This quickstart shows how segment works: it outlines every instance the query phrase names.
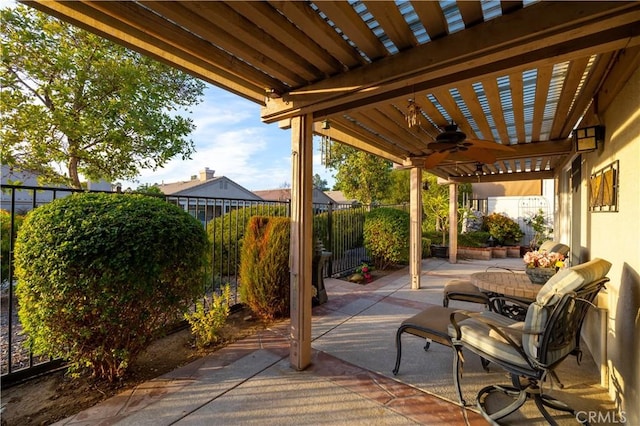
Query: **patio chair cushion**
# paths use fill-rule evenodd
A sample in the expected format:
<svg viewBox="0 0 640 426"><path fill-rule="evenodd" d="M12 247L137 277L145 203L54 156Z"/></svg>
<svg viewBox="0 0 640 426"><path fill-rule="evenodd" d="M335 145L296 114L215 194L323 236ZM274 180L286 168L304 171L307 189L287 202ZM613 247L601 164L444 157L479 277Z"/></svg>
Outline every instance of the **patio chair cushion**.
<svg viewBox="0 0 640 426"><path fill-rule="evenodd" d="M570 250L570 247L564 244L554 241L549 240L542 243L538 250L539 251L556 252L566 256Z"/></svg>
<svg viewBox="0 0 640 426"><path fill-rule="evenodd" d="M454 279L447 282L444 288L443 295L444 293L443 306L447 307L449 303L449 300L456 300L474 303L487 304L489 303L489 299L487 295L481 291L469 280Z"/></svg>
<svg viewBox="0 0 640 426"><path fill-rule="evenodd" d="M489 322L498 327L513 328L515 329L522 328L522 323L491 311L484 311L476 316L462 321L458 323L461 331L461 341L479 349L485 353L496 358L505 360L512 364L527 368L529 365L525 359L518 352L514 347L510 345L486 323ZM516 332L507 334L513 339L516 344L520 345L522 338L522 334ZM449 325L449 332L451 336L455 336L456 331L453 325Z"/></svg>
<svg viewBox="0 0 640 426"><path fill-rule="evenodd" d="M435 305L427 308L402 322L400 329L404 332L421 337L430 339L445 346L451 346L451 342L447 332L447 328L450 323L450 314L456 310L451 308L442 307Z"/></svg>
<svg viewBox="0 0 640 426"><path fill-rule="evenodd" d="M554 305L561 299L563 295L574 291L586 284L590 283L605 277L611 266L611 262L597 258L590 261L559 272L552 277L542 288L539 292L535 302L530 305L525 320L525 328L534 332L541 332L546 325ZM539 336L534 334L525 334L522 341L525 352L532 358L538 358ZM547 355L547 362L552 363L566 355L565 351L550 351ZM570 352L573 348L564 348Z"/></svg>

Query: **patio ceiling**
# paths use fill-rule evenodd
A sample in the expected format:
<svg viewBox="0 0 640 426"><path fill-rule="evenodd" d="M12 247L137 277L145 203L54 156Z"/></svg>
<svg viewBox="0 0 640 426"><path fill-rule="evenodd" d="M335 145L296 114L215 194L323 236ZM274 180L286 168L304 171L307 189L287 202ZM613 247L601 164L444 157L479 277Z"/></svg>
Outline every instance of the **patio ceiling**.
<svg viewBox="0 0 640 426"><path fill-rule="evenodd" d="M388 159L403 166L421 166L442 177L460 181L489 181L549 178L574 156L571 131L579 121L595 123L615 92L640 63L640 3L634 2L405 1L270 1L266 2L170 1L26 1L27 4L182 69L213 84L262 105L262 121L287 127L290 117L312 113L316 132ZM511 146L509 151L473 147L468 151L445 156L430 144L449 122L455 122L469 139L490 141L490 146ZM410 101L418 105L419 125L410 128L406 120ZM477 162L482 163L483 176L475 175Z"/></svg>

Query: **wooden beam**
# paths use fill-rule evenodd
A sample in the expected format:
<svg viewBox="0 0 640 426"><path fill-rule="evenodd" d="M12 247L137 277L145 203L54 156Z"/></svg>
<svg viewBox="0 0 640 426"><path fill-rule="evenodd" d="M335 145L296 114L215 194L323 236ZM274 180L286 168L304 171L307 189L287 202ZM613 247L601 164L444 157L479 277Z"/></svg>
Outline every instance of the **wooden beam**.
<svg viewBox="0 0 640 426"><path fill-rule="evenodd" d="M420 289L421 285L420 279L421 273L422 249L422 169L419 167L413 167L410 171L410 248L409 259L410 267L411 289L414 290Z"/></svg>
<svg viewBox="0 0 640 426"><path fill-rule="evenodd" d="M276 47L284 46L287 51L291 51L295 53L294 57L302 63L308 62L327 75L333 74L336 70L341 68L340 64L312 39L305 34L287 18L266 2L236 1L230 1L225 4L257 26L264 35L274 39L279 43ZM309 81L315 80L319 75L316 76ZM267 44L262 41L261 45Z"/></svg>
<svg viewBox="0 0 640 426"><path fill-rule="evenodd" d="M340 28L343 33L362 51L372 60L378 59L390 55L385 47L362 20L350 4L346 2L330 1L324 2L315 2L316 7L321 11Z"/></svg>
<svg viewBox="0 0 640 426"><path fill-rule="evenodd" d="M435 40L448 34L448 25L446 19L438 2L432 1L415 1L411 3L431 40Z"/></svg>
<svg viewBox="0 0 640 426"><path fill-rule="evenodd" d="M549 137L551 139L560 137L563 126L566 121L569 110L578 94L578 88L590 59L589 57L584 57L573 61L569 64L559 100L556 107L556 111Z"/></svg>
<svg viewBox="0 0 640 426"><path fill-rule="evenodd" d="M264 103L264 85L254 85L241 76L254 74L256 70L233 60L231 56L222 52L210 51L211 61L205 61L179 49L142 31L88 6L80 2L74 2L30 1L25 3L32 7L94 33L167 64L173 66L238 95L244 98L260 104ZM214 64L226 62L232 64L226 70ZM281 83L272 78L269 83L276 87L280 87Z"/></svg>
<svg viewBox="0 0 640 426"><path fill-rule="evenodd" d="M526 142L525 138L524 117L524 104L523 81L523 75L520 71L519 73L514 73L509 76L510 87L511 91L511 99L515 124L516 136L518 143Z"/></svg>
<svg viewBox="0 0 640 426"><path fill-rule="evenodd" d="M541 131L550 83L553 71L553 66L545 66L538 69L536 84L534 111L532 125L532 132L531 134L532 140L539 140L540 138Z"/></svg>
<svg viewBox="0 0 640 426"><path fill-rule="evenodd" d="M482 81L483 88L490 108L492 117L498 133L501 143L506 145L510 144L510 140L504 116L504 112L501 101L499 89L496 78L492 79L486 79Z"/></svg>
<svg viewBox="0 0 640 426"><path fill-rule="evenodd" d="M592 52L606 51L632 44L640 44L640 4L629 3L617 4L594 2L580 4L585 7L577 8L569 3L551 3L541 2L511 14L484 23L433 42L425 44L362 68L289 92L278 106L263 109L262 117L265 122L276 121L293 111L303 109L330 114L363 105L379 102L463 80L476 78L503 70L507 70L546 61L552 63L585 55L587 51ZM324 5L332 2L319 2L319 8Z"/></svg>
<svg viewBox="0 0 640 426"><path fill-rule="evenodd" d="M449 186L449 262L454 264L457 263L457 240L458 232L457 228L458 220L458 187L456 183L451 183Z"/></svg>
<svg viewBox="0 0 640 426"><path fill-rule="evenodd" d="M312 136L312 115L292 118L292 172L291 205L290 256L291 267L290 276L290 315L291 319L290 334L290 365L297 370L304 370L311 362L311 337L312 301L312 278L310 272L312 268L313 246L313 231L312 226L313 220L312 197L313 191L312 166L313 149Z"/></svg>
<svg viewBox="0 0 640 426"><path fill-rule="evenodd" d="M402 152L398 150L394 153L389 151L388 147L382 147L378 140L359 133L343 123L339 120L332 120L330 129L322 129L319 122L314 123L314 133L320 135L325 135L336 141L370 153L386 159L397 164L402 164L406 157L402 156Z"/></svg>
<svg viewBox="0 0 640 426"><path fill-rule="evenodd" d="M503 173L490 175L472 176L450 176L450 181L458 183L476 183L497 182L501 182L525 180L552 179L554 177L554 173L553 169L548 171L528 172L521 172Z"/></svg>
<svg viewBox="0 0 640 426"><path fill-rule="evenodd" d="M331 27L312 9L308 3L295 1L281 0L270 0L269 3L298 26L297 27L304 32L312 39L343 64L347 69L368 63L358 52Z"/></svg>
<svg viewBox="0 0 640 426"><path fill-rule="evenodd" d="M293 52L285 45L221 2L211 2L204 4L200 2L176 2L152 1L145 4L152 9L185 27L197 32L203 40L220 47L234 56L259 68L270 69L273 75L288 84L302 84L320 78L323 74L306 60L292 58Z"/></svg>
<svg viewBox="0 0 640 426"><path fill-rule="evenodd" d="M480 1L474 0L467 0L463 1L458 1L457 6L459 10L466 28L469 28L475 25L482 23L484 20L484 18Z"/></svg>
<svg viewBox="0 0 640 426"><path fill-rule="evenodd" d="M385 33L394 44L399 51L405 50L418 44L414 34L412 32L395 4L390 4L387 2L365 0L364 3L368 10L373 16L379 24Z"/></svg>

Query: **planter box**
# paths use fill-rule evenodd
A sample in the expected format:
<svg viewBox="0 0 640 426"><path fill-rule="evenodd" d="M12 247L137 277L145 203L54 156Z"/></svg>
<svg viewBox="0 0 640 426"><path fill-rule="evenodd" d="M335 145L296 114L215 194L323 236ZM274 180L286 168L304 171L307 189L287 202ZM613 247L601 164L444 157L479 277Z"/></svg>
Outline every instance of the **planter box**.
<svg viewBox="0 0 640 426"><path fill-rule="evenodd" d="M489 247L458 247L457 255L461 258L471 259L486 260L490 260L491 258L492 249Z"/></svg>
<svg viewBox="0 0 640 426"><path fill-rule="evenodd" d="M492 257L495 258L506 258L507 256L507 248L505 247L493 247L491 248L492 252Z"/></svg>
<svg viewBox="0 0 640 426"><path fill-rule="evenodd" d="M447 246L435 245L432 244L430 248L431 248L431 253L432 257L443 258L449 258L449 247Z"/></svg>
<svg viewBox="0 0 640 426"><path fill-rule="evenodd" d="M520 256L520 246L510 246L508 247L507 248L507 257L512 258L519 258Z"/></svg>

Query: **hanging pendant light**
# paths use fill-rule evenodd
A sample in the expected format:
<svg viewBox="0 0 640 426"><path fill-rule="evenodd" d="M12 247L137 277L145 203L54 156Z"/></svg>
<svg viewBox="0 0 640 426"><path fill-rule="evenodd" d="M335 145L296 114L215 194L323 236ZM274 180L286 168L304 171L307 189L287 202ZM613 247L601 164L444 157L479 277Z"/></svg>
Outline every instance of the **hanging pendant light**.
<svg viewBox="0 0 640 426"><path fill-rule="evenodd" d="M411 128L419 126L420 122L419 118L420 114L420 107L415 103L413 99L411 99L407 108L406 120L409 128Z"/></svg>
<svg viewBox="0 0 640 426"><path fill-rule="evenodd" d="M476 166L475 171L475 175L478 176L482 175L483 173L483 163L479 162L477 162L475 166Z"/></svg>

